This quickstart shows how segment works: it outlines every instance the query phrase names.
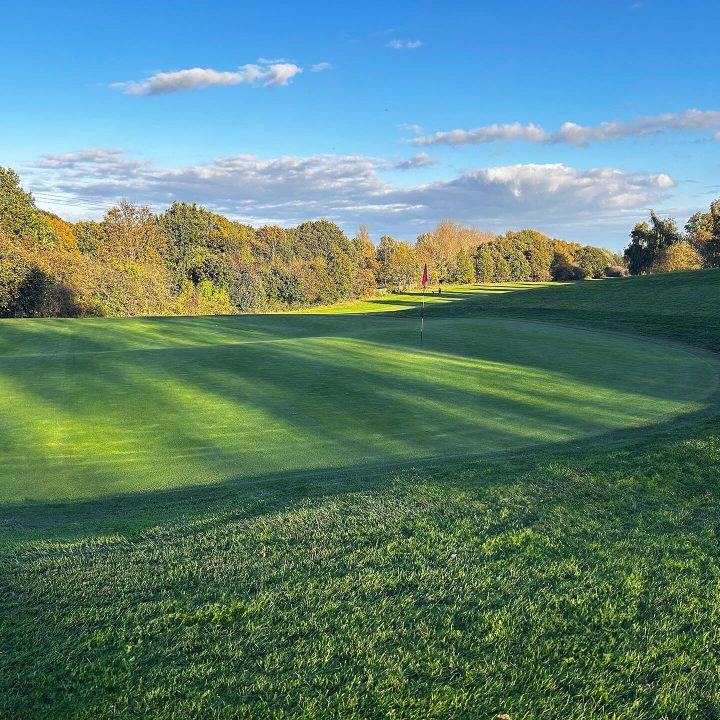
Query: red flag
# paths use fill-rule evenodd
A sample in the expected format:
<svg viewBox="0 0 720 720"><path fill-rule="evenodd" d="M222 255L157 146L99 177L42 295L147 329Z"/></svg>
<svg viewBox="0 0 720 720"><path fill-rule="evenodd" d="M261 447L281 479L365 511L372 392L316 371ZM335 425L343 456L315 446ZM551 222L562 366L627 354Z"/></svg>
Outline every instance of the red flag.
<svg viewBox="0 0 720 720"><path fill-rule="evenodd" d="M425 264L421 283L423 288L427 285L428 277L428 275L427 264Z"/></svg>

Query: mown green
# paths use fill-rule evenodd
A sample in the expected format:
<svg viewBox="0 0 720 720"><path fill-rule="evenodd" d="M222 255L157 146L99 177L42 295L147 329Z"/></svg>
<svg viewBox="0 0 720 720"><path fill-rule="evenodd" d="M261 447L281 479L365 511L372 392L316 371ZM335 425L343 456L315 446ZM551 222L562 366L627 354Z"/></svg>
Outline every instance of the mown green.
<svg viewBox="0 0 720 720"><path fill-rule="evenodd" d="M720 271L570 284L457 289L427 306L425 345L417 347L418 295L379 299L375 309L408 302L400 312L327 314L128 321L13 321L0 326L0 381L2 390L3 500L0 516L0 717L209 717L464 717L711 718L720 714L720 540L720 433L715 386L720 329L711 309L720 295Z"/></svg>

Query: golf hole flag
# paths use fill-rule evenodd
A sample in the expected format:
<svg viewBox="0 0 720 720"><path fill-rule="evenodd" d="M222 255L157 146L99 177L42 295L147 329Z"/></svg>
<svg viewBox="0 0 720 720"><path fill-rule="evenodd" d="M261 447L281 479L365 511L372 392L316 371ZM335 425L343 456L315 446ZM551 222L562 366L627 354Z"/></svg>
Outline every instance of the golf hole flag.
<svg viewBox="0 0 720 720"><path fill-rule="evenodd" d="M427 284L428 279L428 275L427 264L425 264L424 267L422 278L422 287L425 288Z"/></svg>

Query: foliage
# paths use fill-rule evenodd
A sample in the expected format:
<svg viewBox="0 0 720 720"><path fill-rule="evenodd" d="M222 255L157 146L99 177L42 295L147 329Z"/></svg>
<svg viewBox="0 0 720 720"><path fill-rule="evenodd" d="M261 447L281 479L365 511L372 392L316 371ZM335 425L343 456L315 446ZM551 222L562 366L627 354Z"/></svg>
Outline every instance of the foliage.
<svg viewBox="0 0 720 720"><path fill-rule="evenodd" d="M111 315L250 312L263 309L284 310L373 297L379 286L399 292L419 285L423 262L428 265L430 283L458 283L550 280L554 253L560 252L570 260L582 246L553 239L529 228L499 236L444 219L431 232L420 235L414 247L384 235L376 248L365 225L351 241L338 226L328 220L310 221L293 228L265 226L256 229L194 204L175 202L158 216L147 207L123 201L108 211L100 222L85 220L73 224L37 208L31 196L20 188L18 176L11 170L0 170L0 229L30 266L38 269L45 283L42 295L33 284L23 286L30 295L12 312L40 315ZM24 265L15 271L8 267L6 286L28 269ZM712 234L702 257L711 257Z"/></svg>
<svg viewBox="0 0 720 720"><path fill-rule="evenodd" d="M377 251L378 275L380 284L396 291L400 291L417 285L420 278L421 267L419 258L415 250L405 243L386 235L381 238Z"/></svg>
<svg viewBox="0 0 720 720"><path fill-rule="evenodd" d="M76 240L78 248L83 254L98 255L103 252L107 243L107 239L104 224L93 221L81 221L74 224L73 230Z"/></svg>
<svg viewBox="0 0 720 720"><path fill-rule="evenodd" d="M643 274L650 271L661 250L681 240L681 236L674 219L662 219L652 210L650 216L650 225L646 221L636 224L630 235L632 241L625 251L624 257L631 274Z"/></svg>
<svg viewBox="0 0 720 720"><path fill-rule="evenodd" d="M476 229L451 220L441 220L433 231L419 235L415 246L420 266L428 265L428 279L431 284L436 284L440 282L459 282L457 262L461 258L470 257L479 245L489 241L493 238L493 234ZM462 277L469 278L467 262L461 271ZM463 282L473 283L473 279L468 279Z"/></svg>
<svg viewBox="0 0 720 720"><path fill-rule="evenodd" d="M478 282L483 283L493 282L495 279L496 268L495 263L495 254L489 244L483 244L478 247L473 257L474 262L475 276Z"/></svg>
<svg viewBox="0 0 720 720"><path fill-rule="evenodd" d="M46 273L22 253L9 247L2 248L3 240L0 236L0 317L31 317L40 313L42 309L51 279Z"/></svg>
<svg viewBox="0 0 720 720"><path fill-rule="evenodd" d="M655 260L649 271L655 273L697 269L701 268L702 263L700 255L690 243L686 242L678 242L662 249L658 252Z"/></svg>
<svg viewBox="0 0 720 720"><path fill-rule="evenodd" d="M588 272L581 266L570 261L567 254L555 251L550 269L552 280L560 282L565 282L583 280L588 277Z"/></svg>
<svg viewBox="0 0 720 720"><path fill-rule="evenodd" d="M453 281L460 284L466 284L473 283L475 279L474 267L471 258L465 250L462 250L458 252L455 263L455 271Z"/></svg>
<svg viewBox="0 0 720 720"><path fill-rule="evenodd" d="M610 265L611 259L607 252L599 248L590 246L585 246L574 252L573 257L574 262L586 272L587 276L594 278L603 278L606 274L606 270Z"/></svg>
<svg viewBox="0 0 720 720"><path fill-rule="evenodd" d="M19 178L13 169L0 167L0 231L11 241L15 241L33 247L54 247L57 243L57 238L48 224L46 216L37 209L32 196L21 188Z"/></svg>
<svg viewBox="0 0 720 720"><path fill-rule="evenodd" d="M233 305L239 312L251 312L264 309L266 305L266 292L262 279L257 275L251 272L239 271L235 276L232 283L228 288L228 294Z"/></svg>

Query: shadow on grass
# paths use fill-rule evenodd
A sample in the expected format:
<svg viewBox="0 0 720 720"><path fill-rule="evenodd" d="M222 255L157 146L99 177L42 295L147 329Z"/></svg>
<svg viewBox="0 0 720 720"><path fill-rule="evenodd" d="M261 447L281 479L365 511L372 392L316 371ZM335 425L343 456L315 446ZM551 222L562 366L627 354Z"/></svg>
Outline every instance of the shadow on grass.
<svg viewBox="0 0 720 720"><path fill-rule="evenodd" d="M282 511L304 501L384 488L408 470L429 478L439 475L446 476L456 470L478 478L486 486L504 482L510 471L520 473L557 458L582 457L601 448L608 453L646 443L657 446L677 440L678 432L709 420L715 423L717 405L647 428L624 429L567 442L536 444L500 453L468 454L335 468L295 471L250 478L230 477L220 482L167 489L132 492L79 500L33 501L0 504L0 544L22 542L23 537L36 542L40 536L46 542L70 542L94 535L141 532L167 524L188 523L198 531L215 522L213 513L220 513L223 519L248 519ZM716 394L715 403L720 402L720 394Z"/></svg>

